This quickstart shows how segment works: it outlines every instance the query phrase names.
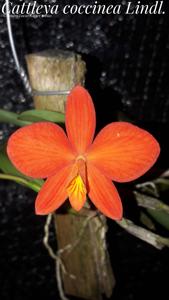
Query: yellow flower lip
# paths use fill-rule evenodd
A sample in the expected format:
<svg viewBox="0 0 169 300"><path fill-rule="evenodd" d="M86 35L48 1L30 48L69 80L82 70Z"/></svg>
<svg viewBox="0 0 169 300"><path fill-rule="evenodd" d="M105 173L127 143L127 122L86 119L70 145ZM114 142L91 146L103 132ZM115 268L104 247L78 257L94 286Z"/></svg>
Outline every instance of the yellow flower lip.
<svg viewBox="0 0 169 300"><path fill-rule="evenodd" d="M68 194L69 199L72 206L76 208L76 210L80 210L84 204L84 203L86 200L87 189L86 184L86 176L87 178L86 169L86 162L85 158L81 155L79 155L76 160L73 170L72 177L69 182L66 189Z"/></svg>
<svg viewBox="0 0 169 300"><path fill-rule="evenodd" d="M67 188L67 190L69 197L70 201L74 203L75 206L83 205L84 201L86 200L86 196L87 192L86 187L80 175L77 175L69 184Z"/></svg>

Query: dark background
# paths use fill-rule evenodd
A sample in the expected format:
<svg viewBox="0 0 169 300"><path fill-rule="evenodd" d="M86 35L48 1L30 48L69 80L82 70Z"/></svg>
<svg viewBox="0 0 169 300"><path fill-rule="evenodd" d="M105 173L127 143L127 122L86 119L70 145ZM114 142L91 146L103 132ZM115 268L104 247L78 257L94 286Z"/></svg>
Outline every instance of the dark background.
<svg viewBox="0 0 169 300"><path fill-rule="evenodd" d="M166 15L131 16L117 15L65 16L61 14L51 18L12 18L13 31L19 58L25 68L24 54L52 48L75 51L81 54L86 62L88 70L86 80L86 85L94 99L96 107L98 120L98 128L115 119L115 111L120 110L133 121L152 132L161 143L162 151L161 157L157 165L159 169L168 168L168 144L169 90L169 36L168 32L169 24L167 1L163 1L166 8ZM58 299L54 265L42 243L45 218L34 216L34 205L35 193L11 183L0 181L0 300L27 300L34 296L48 300ZM122 230L114 222L109 221L108 243L113 267L117 282L113 300L137 300L150 297L156 299L168 299L169 251L166 249L159 251L131 236ZM0 108L16 111L21 111L32 107L32 101L28 95L17 73L10 49L5 18L1 15L0 20ZM0 142L4 141L14 129L13 126L2 124L0 128ZM126 204L130 199L124 199L125 211L126 216L131 208L132 215L136 214L132 204ZM64 4L91 4L91 1L60 1ZM122 1L99 1L103 4L118 4ZM55 241L55 233L51 232L51 243ZM46 0L40 3L51 3ZM167 235L167 231L162 233Z"/></svg>

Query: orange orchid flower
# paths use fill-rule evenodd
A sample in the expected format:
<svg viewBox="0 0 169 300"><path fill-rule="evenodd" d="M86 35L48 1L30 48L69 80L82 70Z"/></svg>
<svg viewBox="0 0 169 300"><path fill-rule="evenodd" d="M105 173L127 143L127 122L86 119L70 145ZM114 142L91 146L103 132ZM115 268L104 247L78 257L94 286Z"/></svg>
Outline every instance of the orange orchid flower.
<svg viewBox="0 0 169 300"><path fill-rule="evenodd" d="M145 173L155 162L160 152L160 148L158 143L153 136L146 131L138 127L126 122L115 122L108 125L101 130L93 141L96 123L95 110L92 100L88 92L82 86L77 86L73 88L68 97L66 107L66 126L67 136L61 127L55 124L48 122L35 123L19 129L10 137L8 142L7 151L9 157L18 170L25 174L34 178L47 178L36 199L35 208L37 214L44 215L52 212L62 205L68 197L71 205L78 212L84 205L87 194L96 207L105 215L113 219L121 219L122 215L122 206L120 197L112 180L119 182L127 182L136 179Z"/></svg>

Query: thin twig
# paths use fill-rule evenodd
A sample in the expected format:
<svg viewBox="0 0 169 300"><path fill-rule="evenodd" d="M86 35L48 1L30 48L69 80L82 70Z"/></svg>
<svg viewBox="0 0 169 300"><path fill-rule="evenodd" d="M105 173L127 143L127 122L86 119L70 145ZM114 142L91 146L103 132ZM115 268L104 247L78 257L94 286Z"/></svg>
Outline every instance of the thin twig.
<svg viewBox="0 0 169 300"><path fill-rule="evenodd" d="M159 192L156 185L154 181L146 181L148 182L141 183L136 185L136 188L140 190L140 191L147 192L147 191L153 195L153 196L158 197L159 197Z"/></svg>
<svg viewBox="0 0 169 300"><path fill-rule="evenodd" d="M133 192L134 194L138 205L142 207L156 210L164 211L168 213L169 213L169 206L164 203L156 198L151 196L148 196L144 194L140 193L136 191Z"/></svg>
<svg viewBox="0 0 169 300"><path fill-rule="evenodd" d="M169 247L169 239L164 237L162 237L156 234L135 224L130 220L126 219L123 218L121 221L116 221L118 225L119 225L129 233L138 238L150 244L156 248L161 250L162 249L166 246Z"/></svg>
<svg viewBox="0 0 169 300"><path fill-rule="evenodd" d="M44 228L44 236L43 241L44 245L48 251L49 255L55 260L56 266L56 277L58 289L60 297L61 300L70 300L65 296L62 284L61 275L61 269L62 271L62 272L66 273L65 267L59 255L55 254L52 248L49 244L49 230L52 219L53 214L49 214L47 217L46 222Z"/></svg>
<svg viewBox="0 0 169 300"><path fill-rule="evenodd" d="M56 274L57 284L61 300L70 300L65 296L62 284L61 275L61 267L60 260L58 259L56 259Z"/></svg>
<svg viewBox="0 0 169 300"><path fill-rule="evenodd" d="M47 217L46 222L44 228L44 236L43 241L44 245L48 251L49 255L55 260L57 259L57 257L53 250L49 244L49 229L52 219L52 214L49 214Z"/></svg>

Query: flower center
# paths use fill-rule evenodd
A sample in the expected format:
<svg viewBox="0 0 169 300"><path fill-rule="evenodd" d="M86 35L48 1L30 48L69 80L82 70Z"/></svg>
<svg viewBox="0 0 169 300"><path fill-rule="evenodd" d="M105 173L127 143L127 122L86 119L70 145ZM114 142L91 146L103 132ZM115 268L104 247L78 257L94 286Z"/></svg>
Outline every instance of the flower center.
<svg viewBox="0 0 169 300"><path fill-rule="evenodd" d="M86 161L84 157L80 156L76 159L76 160L75 164L74 164L70 178L68 182L67 189L68 195L72 206L77 210L81 209L86 199L87 189L87 178Z"/></svg>

